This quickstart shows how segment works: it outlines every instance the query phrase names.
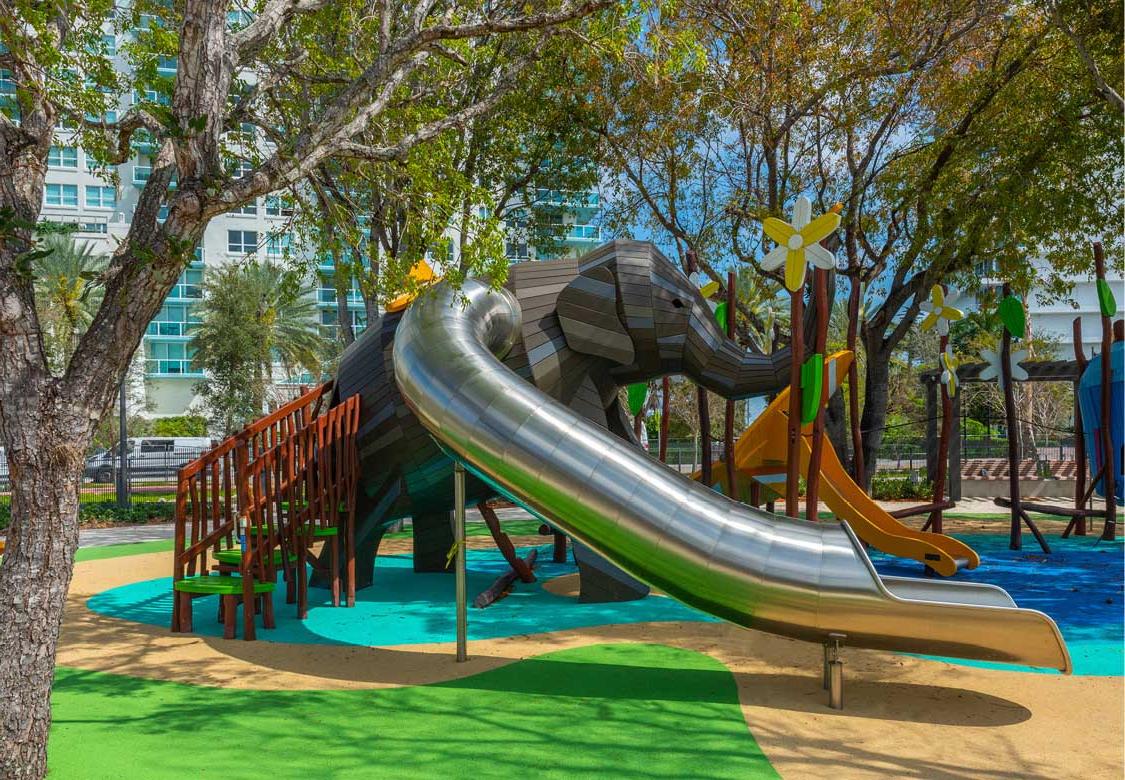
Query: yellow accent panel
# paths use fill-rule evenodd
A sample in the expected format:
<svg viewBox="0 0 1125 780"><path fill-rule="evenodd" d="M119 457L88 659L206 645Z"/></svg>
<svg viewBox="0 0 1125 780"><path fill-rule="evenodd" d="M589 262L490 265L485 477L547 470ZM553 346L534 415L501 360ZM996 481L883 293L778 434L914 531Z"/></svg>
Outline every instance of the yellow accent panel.
<svg viewBox="0 0 1125 780"><path fill-rule="evenodd" d="M424 260L420 260L410 270L409 277L414 280L420 285L426 285L434 283L440 279L435 273L430 265ZM416 298L416 293L403 293L392 300L386 307L386 312L396 312L404 309Z"/></svg>

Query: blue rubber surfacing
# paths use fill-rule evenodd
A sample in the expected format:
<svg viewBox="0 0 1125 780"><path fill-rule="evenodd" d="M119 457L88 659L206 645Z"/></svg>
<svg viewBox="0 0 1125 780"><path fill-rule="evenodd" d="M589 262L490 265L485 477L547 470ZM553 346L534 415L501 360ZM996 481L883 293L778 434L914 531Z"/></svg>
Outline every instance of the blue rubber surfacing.
<svg viewBox="0 0 1125 780"><path fill-rule="evenodd" d="M1041 610L1057 621L1070 649L1076 674L1105 676L1122 675L1125 628L1122 617L1123 589L1122 545L1095 541L1094 537L1049 540L1054 552L1044 556L1029 538L1023 551L1009 551L1006 535L978 534L961 537L980 552L983 564L976 570L957 574L957 579L995 584L1007 589L1020 606ZM308 620L296 621L294 605L286 605L279 592L275 597L277 629L258 631L259 641L370 646L391 646L455 641L454 578L444 574L414 574L410 555L379 556L373 586L359 592L355 609L333 609L327 590L310 589L310 610ZM577 570L572 563L550 563L550 548L541 548L535 584L517 583L509 597L483 610L469 608L469 639L487 639L613 624L664 621L716 621L712 617L665 597L651 596L643 600L609 604L585 604L547 592L542 582ZM168 626L172 603L170 577L120 586L91 597L86 606L99 614L152 625ZM469 596L485 590L508 566L497 550L469 550L467 556ZM206 636L222 636L212 598L195 600L195 631ZM872 551L872 559L881 574L920 576L920 564ZM1021 667L983 662L955 661L969 665L1009 669Z"/></svg>

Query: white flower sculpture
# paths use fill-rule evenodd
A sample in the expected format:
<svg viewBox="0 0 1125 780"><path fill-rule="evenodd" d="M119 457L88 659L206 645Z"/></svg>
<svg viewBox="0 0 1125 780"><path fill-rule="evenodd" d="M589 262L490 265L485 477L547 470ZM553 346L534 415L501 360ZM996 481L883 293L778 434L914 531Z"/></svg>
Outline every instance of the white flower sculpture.
<svg viewBox="0 0 1125 780"><path fill-rule="evenodd" d="M922 304L921 309L927 314L921 325L923 330L929 330L935 328L939 336L946 336L949 332L949 323L964 318L964 312L954 306L960 294L957 290L951 288L947 294L940 285L934 285L931 290L930 301Z"/></svg>
<svg viewBox="0 0 1125 780"><path fill-rule="evenodd" d="M999 351L984 348L980 353L980 357L987 364L978 377L983 381L996 380L1003 390L1004 384L1001 356ZM1028 353L1026 349L1010 351L1010 373L1013 381L1026 381L1029 373L1019 364L1027 358Z"/></svg>
<svg viewBox="0 0 1125 780"><path fill-rule="evenodd" d="M761 266L764 270L773 270L785 265L785 287L792 292L799 290L804 283L808 262L816 267L831 271L835 266L835 255L818 243L836 230L841 221L840 214L830 212L811 220L812 205L808 198L801 196L794 204L792 223L771 217L764 220L763 227L765 234L779 245L762 259Z"/></svg>
<svg viewBox="0 0 1125 780"><path fill-rule="evenodd" d="M950 397L953 397L957 393L958 383L957 370L961 362L954 355L951 347L947 346L944 352L942 352L939 358L942 368L941 381L945 386Z"/></svg>

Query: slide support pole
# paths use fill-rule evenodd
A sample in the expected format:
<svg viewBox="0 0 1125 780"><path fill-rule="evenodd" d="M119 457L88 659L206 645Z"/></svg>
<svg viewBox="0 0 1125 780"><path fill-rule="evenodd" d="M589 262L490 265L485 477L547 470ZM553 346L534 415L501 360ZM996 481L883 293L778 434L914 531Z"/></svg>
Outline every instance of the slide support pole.
<svg viewBox="0 0 1125 780"><path fill-rule="evenodd" d="M458 461L454 469L454 526L454 535L456 547L455 579L456 583L456 662L467 662L467 599L466 560L465 499L466 491L464 466Z"/></svg>

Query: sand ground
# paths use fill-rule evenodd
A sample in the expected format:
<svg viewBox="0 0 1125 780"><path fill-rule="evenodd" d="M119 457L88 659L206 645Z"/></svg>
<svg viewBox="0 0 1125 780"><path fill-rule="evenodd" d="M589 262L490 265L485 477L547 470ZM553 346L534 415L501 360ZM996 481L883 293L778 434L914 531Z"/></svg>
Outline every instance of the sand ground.
<svg viewBox="0 0 1125 780"><path fill-rule="evenodd" d="M874 651L845 649L845 710L828 710L820 678L820 647L718 623L674 622L607 626L470 642L470 662L456 665L451 643L376 648L286 644L173 635L165 628L142 625L99 615L85 608L87 597L125 583L169 575L169 554L161 553L86 562L76 565L58 657L59 665L193 684L256 689L354 689L420 684L466 676L553 650L605 642L655 642L707 653L724 663L735 677L746 722L777 771L785 778L1121 778L1123 774L1123 679L1119 677L1072 677L980 669ZM409 551L409 539L385 542L382 553ZM555 593L574 593L573 577L549 585ZM471 546L491 547L491 539L470 539ZM208 619L204 602L200 602L197 619ZM542 544L538 536L514 542Z"/></svg>

